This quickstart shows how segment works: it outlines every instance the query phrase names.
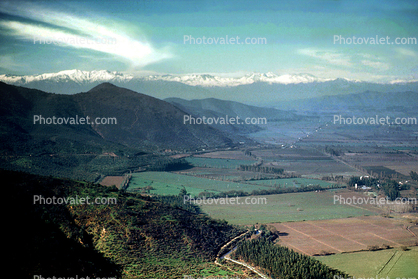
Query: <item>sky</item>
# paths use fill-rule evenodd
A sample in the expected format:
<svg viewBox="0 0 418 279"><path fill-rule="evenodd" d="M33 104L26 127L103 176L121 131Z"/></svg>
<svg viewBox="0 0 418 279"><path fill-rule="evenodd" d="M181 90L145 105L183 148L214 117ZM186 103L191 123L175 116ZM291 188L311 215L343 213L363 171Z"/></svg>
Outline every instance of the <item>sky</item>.
<svg viewBox="0 0 418 279"><path fill-rule="evenodd" d="M277 1L181 1L175 0L149 1L30 1L0 1L0 74L29 75L55 72L73 69L88 71L97 70L117 71L135 74L177 74L206 73L231 76L238 76L249 73L309 74L322 78L344 78L378 82L387 82L395 80L418 80L418 1L385 1Z"/></svg>

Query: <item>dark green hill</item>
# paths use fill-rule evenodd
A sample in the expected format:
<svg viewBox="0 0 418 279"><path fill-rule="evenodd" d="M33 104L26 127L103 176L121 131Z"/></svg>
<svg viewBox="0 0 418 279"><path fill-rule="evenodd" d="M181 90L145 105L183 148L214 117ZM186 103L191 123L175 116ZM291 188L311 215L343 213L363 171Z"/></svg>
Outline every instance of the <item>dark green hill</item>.
<svg viewBox="0 0 418 279"><path fill-rule="evenodd" d="M182 123L185 112L167 102L142 94L106 83L97 86L88 92L71 95L66 95L47 93L37 90L9 85L0 82L0 96L2 100L0 107L0 167L44 175L48 175L93 181L101 175L118 175L162 160L153 154L159 154L166 149L181 151L233 146L239 141L228 137L225 133L206 125L190 125ZM54 117L62 119L87 118L92 122L99 116L115 124L63 124L59 125L34 123L34 118L40 116L46 119Z"/></svg>
<svg viewBox="0 0 418 279"><path fill-rule="evenodd" d="M171 104L153 97L122 88L117 87L109 83L103 83L88 92L74 95L74 99L79 105L84 115L88 115L93 118L98 117L114 117L118 119L118 125L96 125L92 128L104 138L111 141L121 143L128 146L140 148L146 146L163 148L182 149L222 146L230 146L234 143L221 132L206 125L192 125L184 124L184 116L186 113Z"/></svg>
<svg viewBox="0 0 418 279"><path fill-rule="evenodd" d="M13 278L31 278L35 275L65 277L86 276L126 278L183 278L184 274L199 277L203 268L214 270L218 269L213 262L222 245L243 231L221 221L216 221L199 213L199 208L194 206L186 206L181 202L175 202L175 197L164 202L147 197L120 192L116 188L28 174L24 173L0 170L1 177L9 182L6 191L9 204L15 207L12 214L7 239L12 244L11 255L12 266L6 268L12 270ZM108 204L93 204L97 197ZM40 204L54 200L56 204ZM79 204L73 203L78 198ZM83 205L81 198L85 198ZM88 198L89 204L85 204Z"/></svg>
<svg viewBox="0 0 418 279"><path fill-rule="evenodd" d="M70 139L82 138L86 142L103 143L103 139L108 144L122 144L131 148L148 149L162 149L166 148L181 149L221 146L229 146L234 143L221 132L205 125L184 125L183 120L185 113L176 107L164 101L107 83L99 85L87 92L71 95L54 94L0 83L0 95L2 99L0 110L2 121L1 125L3 140L2 144L7 143L4 137L11 134L20 134L22 138L51 140L51 138ZM59 125L34 123L34 118L37 114L45 118L62 118L89 117L91 123L98 117L115 124L72 125L68 124ZM13 143L9 143L9 148L13 148Z"/></svg>
<svg viewBox="0 0 418 279"><path fill-rule="evenodd" d="M217 99L213 98L187 100L179 98L168 98L164 100L169 102L186 112L196 117L201 117L224 118L228 116L233 118L238 116L241 122L248 118L258 124L234 125L225 125L213 124L212 126L218 129L236 137L239 135L243 136L265 129L266 125L264 121L268 122L284 121L295 120L299 118L298 116L290 112L286 112L271 108L252 106L237 102ZM248 142L248 139L242 139L240 140Z"/></svg>

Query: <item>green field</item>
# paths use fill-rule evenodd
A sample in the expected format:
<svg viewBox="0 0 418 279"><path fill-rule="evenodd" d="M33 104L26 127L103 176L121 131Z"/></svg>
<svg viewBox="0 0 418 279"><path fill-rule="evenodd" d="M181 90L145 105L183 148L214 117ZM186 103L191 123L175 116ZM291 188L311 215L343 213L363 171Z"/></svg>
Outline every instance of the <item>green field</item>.
<svg viewBox="0 0 418 279"><path fill-rule="evenodd" d="M229 159L211 158L193 157L189 157L185 160L194 166L198 167L217 168L235 169L240 165L250 165L256 162L257 161L251 160L243 160Z"/></svg>
<svg viewBox="0 0 418 279"><path fill-rule="evenodd" d="M249 183L253 184L264 185L268 186L273 187L279 186L284 188L293 187L297 187L319 185L319 186L327 188L332 186L333 184L325 181L316 179L298 178L286 178L282 179L260 180L249 181Z"/></svg>
<svg viewBox="0 0 418 279"><path fill-rule="evenodd" d="M240 200L243 204L238 205L208 204L201 204L202 210L213 218L225 220L232 224L249 225L254 224L295 221L332 219L339 218L346 218L352 216L373 215L377 214L370 211L342 204L333 204L333 192L326 191L318 193L314 192L310 192L283 194L260 196L251 196L248 201L251 202L250 198L256 198L261 197L266 199L266 204L261 201L256 204L245 204L246 197L241 197Z"/></svg>
<svg viewBox="0 0 418 279"><path fill-rule="evenodd" d="M201 178L188 175L184 175L166 172L143 172L139 173L134 173L128 187L128 191L136 188L140 188L150 186L155 189L150 191L151 194L166 195L177 195L184 186L188 193L194 197L205 190L212 192L225 192L233 190L242 190L248 192L255 190L269 188L259 185L251 185L247 184L223 181Z"/></svg>
<svg viewBox="0 0 418 279"><path fill-rule="evenodd" d="M148 193L162 195L177 195L184 186L188 193L195 196L204 191L204 190L217 193L220 192L225 192L233 190L241 190L249 193L254 190L267 190L279 186L283 188L295 187L298 188L303 186L318 185L325 187L329 187L333 184L321 180L301 178L278 179L264 180L254 180L243 183L217 180L173 173L165 172L143 172L139 173L134 173L130 182L128 190L150 186L154 189Z"/></svg>
<svg viewBox="0 0 418 279"><path fill-rule="evenodd" d="M357 278L377 278L389 278L393 279L398 278L418 278L418 247L413 247L408 251L401 251L397 249L393 249L369 252L370 251L344 254L339 254L327 256L314 257L329 266L344 271Z"/></svg>

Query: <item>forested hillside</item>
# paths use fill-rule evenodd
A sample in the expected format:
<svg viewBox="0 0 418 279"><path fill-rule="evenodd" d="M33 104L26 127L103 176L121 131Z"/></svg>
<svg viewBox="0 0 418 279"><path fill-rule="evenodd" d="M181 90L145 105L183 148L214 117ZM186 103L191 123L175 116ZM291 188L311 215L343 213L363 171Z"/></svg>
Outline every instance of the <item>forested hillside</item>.
<svg viewBox="0 0 418 279"><path fill-rule="evenodd" d="M93 276L124 278L181 278L184 274L199 276L203 268L213 267L213 262L221 246L243 231L232 226L223 221L216 221L202 214L192 205L184 206L173 197L159 200L118 191L115 187L107 187L94 184L1 170L0 173L5 181L10 181L7 186L7 197L13 207L12 220L8 239L14 247L10 254L15 278L31 278L35 275L50 276ZM88 197L91 204L83 204L81 199ZM62 204L51 204L53 198ZM94 204L95 198L99 198L100 204ZM65 204L64 199L69 203Z"/></svg>

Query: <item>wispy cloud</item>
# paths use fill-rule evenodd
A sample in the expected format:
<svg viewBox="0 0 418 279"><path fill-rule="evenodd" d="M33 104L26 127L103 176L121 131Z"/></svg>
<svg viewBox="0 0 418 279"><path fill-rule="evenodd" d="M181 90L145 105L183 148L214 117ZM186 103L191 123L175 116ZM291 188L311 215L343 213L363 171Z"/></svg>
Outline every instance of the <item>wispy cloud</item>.
<svg viewBox="0 0 418 279"><path fill-rule="evenodd" d="M28 3L25 5L19 2L19 6L7 2L0 4L0 11L7 14L31 20L0 20L0 26L6 30L8 30L7 34L37 44L53 44L62 47L69 47L79 49L88 49L112 55L126 60L134 67L142 67L172 57L171 51L168 47L160 49L155 48L152 44L143 37L140 39L134 38L119 31L108 25L103 24L100 20L86 19L72 14L48 9Z"/></svg>
<svg viewBox="0 0 418 279"><path fill-rule="evenodd" d="M396 49L397 52L403 56L410 57L418 57L417 53L412 50L404 48L399 47L399 48Z"/></svg>
<svg viewBox="0 0 418 279"><path fill-rule="evenodd" d="M306 48L308 49L300 49L299 52L301 54L315 58L322 60L333 65L350 67L353 65L350 61L350 58L343 54L335 51L329 50L320 50L312 49Z"/></svg>
<svg viewBox="0 0 418 279"><path fill-rule="evenodd" d="M390 65L386 63L378 61L366 60L362 60L361 62L363 65L371 67L377 70L388 70L390 69Z"/></svg>

